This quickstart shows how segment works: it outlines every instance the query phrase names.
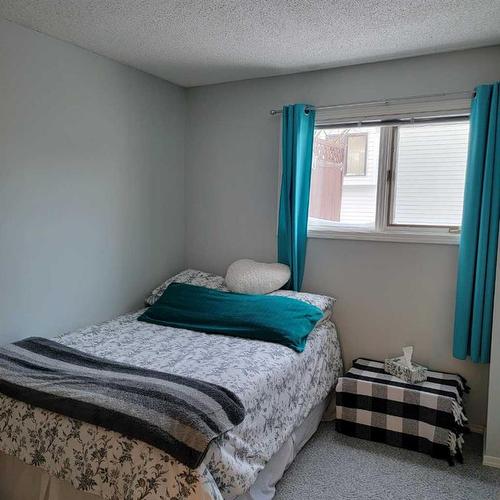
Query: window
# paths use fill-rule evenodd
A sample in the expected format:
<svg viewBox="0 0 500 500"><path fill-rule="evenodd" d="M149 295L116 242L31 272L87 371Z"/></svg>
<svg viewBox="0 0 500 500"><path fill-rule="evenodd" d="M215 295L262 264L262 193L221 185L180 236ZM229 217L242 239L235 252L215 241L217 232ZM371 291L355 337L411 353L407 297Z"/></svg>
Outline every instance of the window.
<svg viewBox="0 0 500 500"><path fill-rule="evenodd" d="M317 128L315 132L312 169L309 217L347 225L360 225L371 226L375 225L377 189L378 163L380 136L380 127L350 128L327 129Z"/></svg>
<svg viewBox="0 0 500 500"><path fill-rule="evenodd" d="M367 133L359 134L350 133L347 138L346 171L345 176L365 176L366 174L367 141Z"/></svg>
<svg viewBox="0 0 500 500"><path fill-rule="evenodd" d="M347 128L340 125L319 125L315 130L312 169L309 216L309 232L311 236L341 237L440 242L456 242L461 222L467 153L469 123L467 117L441 118L416 121L412 123L396 121L390 124Z"/></svg>

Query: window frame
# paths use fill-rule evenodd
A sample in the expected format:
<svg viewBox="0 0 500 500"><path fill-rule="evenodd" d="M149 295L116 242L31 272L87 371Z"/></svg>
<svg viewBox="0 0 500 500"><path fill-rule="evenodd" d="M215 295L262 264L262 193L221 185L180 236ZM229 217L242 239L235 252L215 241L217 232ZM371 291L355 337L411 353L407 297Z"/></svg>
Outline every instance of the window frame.
<svg viewBox="0 0 500 500"><path fill-rule="evenodd" d="M361 132L357 133L348 135L346 143L346 151L345 172L345 176L351 178L355 178L366 177L367 175L368 139L368 134ZM364 140L365 149L363 169L363 173L359 174L353 174L348 173L349 159L349 139L353 137L362 137Z"/></svg>
<svg viewBox="0 0 500 500"><path fill-rule="evenodd" d="M356 225L351 226L317 219L311 226L308 218L308 237L316 238L362 240L442 244L459 244L460 227L454 226L405 225L391 223L393 218L395 186L397 171L397 146L398 126L413 123L412 121L390 122L358 123L365 126L380 126L380 141L375 225L371 227ZM455 114L436 117L420 121L424 123L436 122L449 123L454 123L458 121L469 120L469 116L462 113L459 117ZM340 128L353 127L352 123L329 123L324 120L314 128Z"/></svg>

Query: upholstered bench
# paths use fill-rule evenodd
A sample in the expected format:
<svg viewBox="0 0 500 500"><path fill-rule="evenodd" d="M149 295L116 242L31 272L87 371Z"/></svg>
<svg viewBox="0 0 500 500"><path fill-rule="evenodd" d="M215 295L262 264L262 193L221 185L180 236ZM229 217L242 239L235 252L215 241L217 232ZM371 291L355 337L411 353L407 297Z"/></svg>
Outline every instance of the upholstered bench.
<svg viewBox="0 0 500 500"><path fill-rule="evenodd" d="M463 435L468 429L463 407L463 396L469 389L464 378L459 375L429 371L427 380L416 384L410 384L385 372L383 363L361 358L353 361L353 367L340 379L336 388L336 427L337 431L348 435L422 452L437 458L445 458L452 465L457 461L462 462Z"/></svg>

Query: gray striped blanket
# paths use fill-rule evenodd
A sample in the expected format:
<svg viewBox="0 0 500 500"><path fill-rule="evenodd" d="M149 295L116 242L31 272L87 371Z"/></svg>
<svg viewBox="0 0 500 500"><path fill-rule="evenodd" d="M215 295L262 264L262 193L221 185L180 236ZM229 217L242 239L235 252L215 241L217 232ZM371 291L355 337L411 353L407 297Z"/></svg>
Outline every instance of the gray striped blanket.
<svg viewBox="0 0 500 500"><path fill-rule="evenodd" d="M212 441L241 422L244 417L244 408L238 397L225 388L195 379L139 368L93 356L47 339L32 337L0 348L0 392L17 400L120 433L130 438L137 439L161 449L189 467L197 467L202 461Z"/></svg>

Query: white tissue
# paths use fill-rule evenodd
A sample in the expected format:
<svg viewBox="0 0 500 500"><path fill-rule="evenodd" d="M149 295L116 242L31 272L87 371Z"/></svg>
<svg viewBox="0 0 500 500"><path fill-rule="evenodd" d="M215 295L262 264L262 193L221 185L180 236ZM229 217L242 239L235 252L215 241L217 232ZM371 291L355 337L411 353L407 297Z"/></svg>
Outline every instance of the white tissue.
<svg viewBox="0 0 500 500"><path fill-rule="evenodd" d="M403 347L403 356L400 358L402 363L408 368L411 369L412 365L411 361L413 353L413 347L411 346L406 346L408 347Z"/></svg>

